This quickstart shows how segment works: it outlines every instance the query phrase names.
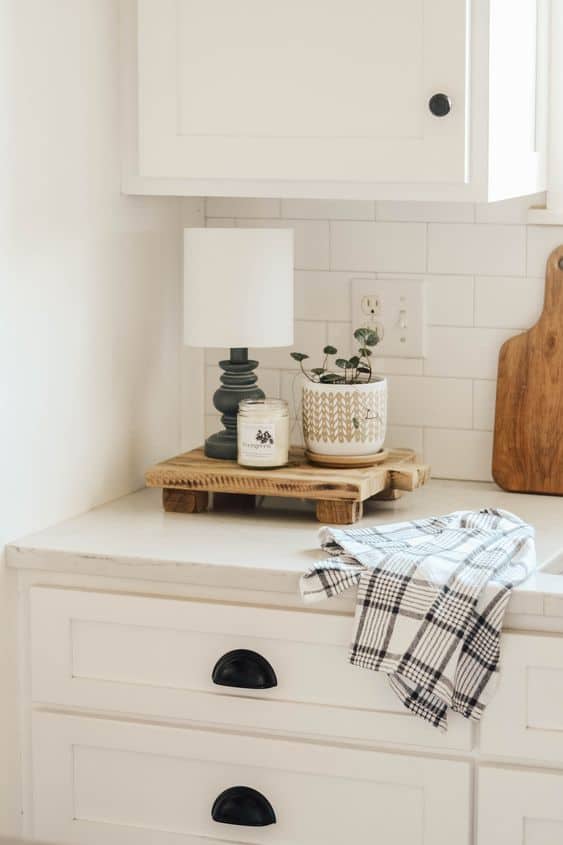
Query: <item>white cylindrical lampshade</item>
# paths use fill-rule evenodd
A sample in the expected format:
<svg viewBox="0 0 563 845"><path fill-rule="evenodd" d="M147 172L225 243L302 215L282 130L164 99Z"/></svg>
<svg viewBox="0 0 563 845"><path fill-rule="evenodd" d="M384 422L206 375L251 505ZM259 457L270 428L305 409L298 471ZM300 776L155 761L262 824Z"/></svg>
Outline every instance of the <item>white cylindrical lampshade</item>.
<svg viewBox="0 0 563 845"><path fill-rule="evenodd" d="M290 346L293 342L293 230L284 229L189 228L184 230L184 340L187 345L201 347L265 347Z"/></svg>

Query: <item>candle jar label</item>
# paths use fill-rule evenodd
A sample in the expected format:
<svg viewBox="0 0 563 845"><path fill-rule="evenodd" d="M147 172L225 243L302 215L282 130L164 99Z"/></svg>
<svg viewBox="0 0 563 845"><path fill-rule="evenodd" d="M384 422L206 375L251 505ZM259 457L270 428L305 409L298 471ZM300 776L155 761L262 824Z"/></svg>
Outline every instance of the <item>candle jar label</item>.
<svg viewBox="0 0 563 845"><path fill-rule="evenodd" d="M237 421L238 453L238 464L251 467L272 468L283 466L288 463L289 424L287 403L283 400L266 398L256 400L252 399L244 400L239 404L239 412Z"/></svg>
<svg viewBox="0 0 563 845"><path fill-rule="evenodd" d="M261 463L269 466L276 462L278 449L276 447L276 425L275 421L255 423L239 421L239 452L238 456L239 462L250 461L254 464Z"/></svg>

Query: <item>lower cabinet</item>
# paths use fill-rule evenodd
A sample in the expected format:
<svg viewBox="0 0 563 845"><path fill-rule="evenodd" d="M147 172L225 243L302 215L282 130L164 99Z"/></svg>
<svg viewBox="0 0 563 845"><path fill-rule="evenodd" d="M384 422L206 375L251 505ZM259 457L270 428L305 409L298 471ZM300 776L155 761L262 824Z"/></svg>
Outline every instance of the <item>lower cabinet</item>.
<svg viewBox="0 0 563 845"><path fill-rule="evenodd" d="M544 634L504 633L502 648L502 668L497 689L481 723L480 750L489 756L525 758L531 761L547 761L563 765L563 650L561 637Z"/></svg>
<svg viewBox="0 0 563 845"><path fill-rule="evenodd" d="M161 720L178 719L236 726L242 731L268 733L281 731L334 742L352 740L369 743L380 742L439 749L471 749L472 727L456 713L450 717L448 733L441 733L405 709L382 674L357 669L347 661L352 622L348 616L117 593L36 587L30 590L32 693L34 701L49 705L107 712L124 712ZM254 688L243 678L231 678L232 686L220 685L214 671L224 658L242 649L254 659L269 662L275 682L266 688Z"/></svg>
<svg viewBox="0 0 563 845"><path fill-rule="evenodd" d="M468 763L247 736L240 734L38 711L33 714L33 787L34 835L39 839L82 845L203 845L228 842L282 845L331 845L381 843L399 845L470 845L471 773ZM548 840L529 840L544 845Z"/></svg>
<svg viewBox="0 0 563 845"><path fill-rule="evenodd" d="M479 772L478 799L478 826L477 845L561 845L563 841L563 774L533 771L482 767Z"/></svg>

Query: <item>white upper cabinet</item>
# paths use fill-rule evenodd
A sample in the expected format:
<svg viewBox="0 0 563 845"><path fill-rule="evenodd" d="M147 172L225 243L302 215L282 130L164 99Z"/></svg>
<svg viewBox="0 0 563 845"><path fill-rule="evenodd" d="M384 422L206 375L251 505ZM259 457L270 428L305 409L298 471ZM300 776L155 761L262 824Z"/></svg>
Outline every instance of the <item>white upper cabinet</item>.
<svg viewBox="0 0 563 845"><path fill-rule="evenodd" d="M494 200L544 189L543 132L545 75L542 71L548 0L282 0L123 0L123 105L125 117L124 190L132 193L421 199Z"/></svg>

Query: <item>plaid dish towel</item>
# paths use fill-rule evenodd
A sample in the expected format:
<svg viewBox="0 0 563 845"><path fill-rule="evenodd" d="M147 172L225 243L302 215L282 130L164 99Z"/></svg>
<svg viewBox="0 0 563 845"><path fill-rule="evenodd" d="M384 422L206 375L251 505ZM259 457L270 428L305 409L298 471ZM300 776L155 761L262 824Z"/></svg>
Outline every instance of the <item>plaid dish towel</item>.
<svg viewBox="0 0 563 845"><path fill-rule="evenodd" d="M448 707L468 718L479 720L493 690L491 680L498 670L502 621L512 587L526 579L536 565L534 529L506 510L484 509L476 512L461 511L442 516L369 528L320 529L321 547L333 557L318 563L300 579L303 599L309 602L335 596L351 587L358 587L353 640L348 658L353 665L387 673L391 687L409 710L445 731L447 727Z"/></svg>

